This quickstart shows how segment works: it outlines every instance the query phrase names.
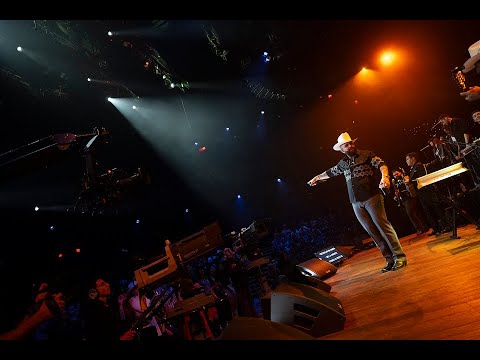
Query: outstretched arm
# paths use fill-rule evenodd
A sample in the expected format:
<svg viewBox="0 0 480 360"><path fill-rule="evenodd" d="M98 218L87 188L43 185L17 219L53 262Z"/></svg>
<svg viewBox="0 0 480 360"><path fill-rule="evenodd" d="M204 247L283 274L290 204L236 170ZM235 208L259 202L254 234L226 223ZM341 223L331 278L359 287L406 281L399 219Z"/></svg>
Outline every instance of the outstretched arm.
<svg viewBox="0 0 480 360"><path fill-rule="evenodd" d="M470 101L475 101L480 99L480 87L478 86L472 86L474 87L470 87L468 91L462 92L459 94L464 97L465 97L465 100Z"/></svg>
<svg viewBox="0 0 480 360"><path fill-rule="evenodd" d="M16 327L9 331L4 333L0 334L0 340L19 340L24 338L41 324L46 321L54 317L55 315L48 306L46 302L44 301L39 308L33 315L22 320ZM63 311L65 305L62 294L56 294L54 297L55 301L58 305L61 311Z"/></svg>
<svg viewBox="0 0 480 360"><path fill-rule="evenodd" d="M315 186L318 181L323 182L330 178L331 177L327 175L326 171L325 171L318 175L317 175L307 182L307 184L311 186Z"/></svg>

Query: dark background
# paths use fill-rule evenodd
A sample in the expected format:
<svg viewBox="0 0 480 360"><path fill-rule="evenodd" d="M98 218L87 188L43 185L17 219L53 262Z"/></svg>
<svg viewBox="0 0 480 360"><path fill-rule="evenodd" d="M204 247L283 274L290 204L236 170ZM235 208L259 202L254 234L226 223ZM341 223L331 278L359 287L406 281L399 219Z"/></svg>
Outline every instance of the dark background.
<svg viewBox="0 0 480 360"><path fill-rule="evenodd" d="M121 268L129 274L140 264L131 259L160 255L166 239L178 241L218 219L225 233L245 227L257 219L272 218L275 228L332 213L355 222L342 177L309 189L306 183L311 177L334 165L342 156L331 149L340 133L347 130L357 141L357 147L376 151L390 167L405 166L405 153L422 149L432 133L430 129L442 113L466 118L475 137L480 132L469 116L478 104L465 102L449 71L469 59L468 47L478 40L478 20L194 20L0 20L1 63L0 116L2 123L0 147L1 158L0 197L2 236L0 256L2 266L11 274L26 273L28 277L38 277L68 264L87 265L88 270ZM102 215L94 216L69 212L82 190L82 179L85 172L81 150L87 141L78 141L64 152L55 147L31 154L50 141L49 136L62 133L89 134L98 126L109 130L108 143L99 142L95 155L103 170L118 168L132 175L139 166L148 170L152 183L134 186ZM173 80L188 82L188 89L169 88L161 75L145 65L156 50ZM401 237L414 231L391 198L386 199L388 215ZM106 100L107 96L123 98L140 107L147 120L125 116ZM379 50L400 49L404 55L401 65L384 71L376 65ZM358 83L352 80L363 66L376 70L371 83ZM214 48L205 35L213 29L220 39ZM273 59L269 64L262 62L262 52L268 50ZM87 77L111 82L107 84L86 81ZM119 32L108 38L107 30ZM26 52L18 52L15 47L22 46ZM430 153L422 152L427 161ZM220 56L225 49L226 60Z"/></svg>

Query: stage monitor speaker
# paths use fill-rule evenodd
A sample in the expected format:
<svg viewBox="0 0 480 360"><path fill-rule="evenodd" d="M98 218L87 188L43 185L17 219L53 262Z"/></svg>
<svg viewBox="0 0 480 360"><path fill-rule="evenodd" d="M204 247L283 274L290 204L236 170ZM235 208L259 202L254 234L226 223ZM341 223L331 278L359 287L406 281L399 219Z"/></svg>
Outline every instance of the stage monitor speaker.
<svg viewBox="0 0 480 360"><path fill-rule="evenodd" d="M355 246L336 246L337 251L341 253L346 257L349 258L355 254Z"/></svg>
<svg viewBox="0 0 480 360"><path fill-rule="evenodd" d="M290 325L315 337L321 336L342 330L346 319L343 307L340 300L317 288L307 285L296 283L282 283L271 293L271 321Z"/></svg>
<svg viewBox="0 0 480 360"><path fill-rule="evenodd" d="M353 254L353 251L350 255L350 251L355 247L340 247L330 246L314 253L317 258L328 262L334 265L338 265Z"/></svg>
<svg viewBox="0 0 480 360"><path fill-rule="evenodd" d="M260 300L262 311L262 313L263 319L267 320L271 320L271 292L268 292L267 294L263 296Z"/></svg>
<svg viewBox="0 0 480 360"><path fill-rule="evenodd" d="M232 319L223 333L219 338L221 340L316 340L315 338L302 331L298 330L293 327L287 325L266 320L260 318L246 317L236 317Z"/></svg>
<svg viewBox="0 0 480 360"><path fill-rule="evenodd" d="M325 292L329 293L331 290L331 285L330 285L323 281L320 277L316 276L311 276L305 275L305 280L304 284L308 285L313 286Z"/></svg>
<svg viewBox="0 0 480 360"><path fill-rule="evenodd" d="M337 267L327 261L322 260L317 258L314 258L309 260L302 263L296 265L296 267L303 275L308 276L315 276L316 278L323 279L329 277L333 275L337 272Z"/></svg>

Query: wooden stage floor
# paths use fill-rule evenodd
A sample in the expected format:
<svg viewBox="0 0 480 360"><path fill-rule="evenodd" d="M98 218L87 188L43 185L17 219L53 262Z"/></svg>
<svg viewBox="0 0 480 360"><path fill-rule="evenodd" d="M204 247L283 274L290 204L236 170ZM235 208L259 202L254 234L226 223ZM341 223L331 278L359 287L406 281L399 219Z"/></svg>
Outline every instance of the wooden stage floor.
<svg viewBox="0 0 480 360"><path fill-rule="evenodd" d="M380 273L385 263L379 251L376 247L358 252L343 262L334 275L323 281L332 286L330 294L340 300L345 311L346 321L343 330L322 336L318 340L463 340L480 339L480 230L470 224L457 229L458 239L451 239L452 232L439 236L411 235L400 239L408 260L408 266L395 272Z"/></svg>

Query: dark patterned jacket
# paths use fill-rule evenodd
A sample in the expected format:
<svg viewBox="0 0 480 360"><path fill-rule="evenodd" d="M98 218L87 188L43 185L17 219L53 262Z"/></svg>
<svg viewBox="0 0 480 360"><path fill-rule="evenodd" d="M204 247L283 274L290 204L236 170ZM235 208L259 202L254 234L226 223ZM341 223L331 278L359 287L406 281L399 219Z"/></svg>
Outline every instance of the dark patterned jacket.
<svg viewBox="0 0 480 360"><path fill-rule="evenodd" d="M357 153L353 159L346 156L336 165L325 172L329 177L333 177L343 174L346 180L349 197L350 202L365 201L373 196L381 193L379 188L380 172L377 170L385 164L381 157L376 156L374 152L369 150L361 150L357 149Z"/></svg>

